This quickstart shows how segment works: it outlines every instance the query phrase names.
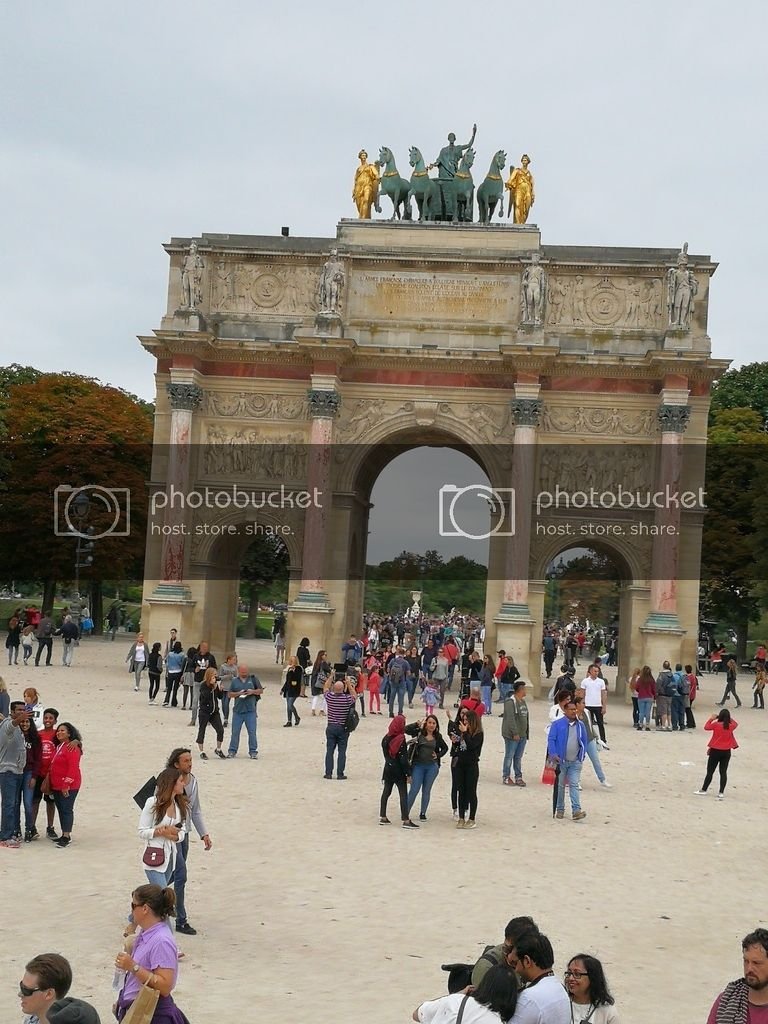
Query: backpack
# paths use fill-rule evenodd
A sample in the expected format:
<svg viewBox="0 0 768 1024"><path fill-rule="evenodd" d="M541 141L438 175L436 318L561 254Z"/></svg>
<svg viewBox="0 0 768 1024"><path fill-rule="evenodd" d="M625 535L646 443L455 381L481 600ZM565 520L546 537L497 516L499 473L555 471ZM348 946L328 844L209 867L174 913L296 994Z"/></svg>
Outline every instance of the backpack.
<svg viewBox="0 0 768 1024"><path fill-rule="evenodd" d="M675 676L672 672L666 670L660 675L661 687L663 691L662 696L671 698L678 695L678 685Z"/></svg>
<svg viewBox="0 0 768 1024"><path fill-rule="evenodd" d="M686 698L690 696L691 681L686 673L676 673L679 677L679 690L682 696Z"/></svg>
<svg viewBox="0 0 768 1024"><path fill-rule="evenodd" d="M403 664L393 661L388 670L388 676L391 684L398 685L404 680L404 673Z"/></svg>
<svg viewBox="0 0 768 1024"><path fill-rule="evenodd" d="M356 729L360 721L359 713L358 715L354 704L352 704L349 709L343 727L346 732L350 734Z"/></svg>

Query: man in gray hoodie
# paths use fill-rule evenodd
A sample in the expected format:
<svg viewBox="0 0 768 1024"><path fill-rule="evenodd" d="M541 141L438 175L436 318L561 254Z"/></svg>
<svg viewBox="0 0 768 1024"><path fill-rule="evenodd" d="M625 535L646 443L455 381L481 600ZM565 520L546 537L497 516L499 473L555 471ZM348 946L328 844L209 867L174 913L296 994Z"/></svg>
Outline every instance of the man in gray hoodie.
<svg viewBox="0 0 768 1024"><path fill-rule="evenodd" d="M30 717L30 713L26 710L22 701L15 701L10 704L10 715L0 723L0 848L19 848L21 840L14 837L15 819L15 810L21 793L23 774L26 763L26 744L20 725Z"/></svg>
<svg viewBox="0 0 768 1024"><path fill-rule="evenodd" d="M178 769L184 778L184 791L189 800L189 808L184 839L177 844L174 877L174 887L176 898L176 931L189 935L196 935L196 930L189 923L186 916L185 899L185 889L187 878L187 860L189 852L189 838L192 824L204 845L206 852L212 848L212 842L204 822L201 809L197 779L192 773L192 755L189 748L176 748L170 754L166 766Z"/></svg>

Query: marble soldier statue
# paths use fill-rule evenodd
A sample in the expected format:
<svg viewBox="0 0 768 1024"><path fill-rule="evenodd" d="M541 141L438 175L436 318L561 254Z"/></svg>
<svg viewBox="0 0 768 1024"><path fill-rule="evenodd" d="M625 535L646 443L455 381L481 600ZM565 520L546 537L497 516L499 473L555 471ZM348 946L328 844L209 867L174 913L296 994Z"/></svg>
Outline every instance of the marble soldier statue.
<svg viewBox="0 0 768 1024"><path fill-rule="evenodd" d="M667 275L667 301L670 326L681 330L689 330L693 308L694 300L698 290L698 283L693 273L688 267L688 243L685 243L677 259L677 266L668 270Z"/></svg>
<svg viewBox="0 0 768 1024"><path fill-rule="evenodd" d="M343 263L338 258L337 251L334 247L330 252L329 257L322 269L318 286L318 307L321 312L329 312L338 314L340 310L345 277Z"/></svg>
<svg viewBox="0 0 768 1024"><path fill-rule="evenodd" d="M192 309L202 304L202 279L204 267L204 261L198 253L197 241L190 242L189 253L184 257L181 267L182 309Z"/></svg>

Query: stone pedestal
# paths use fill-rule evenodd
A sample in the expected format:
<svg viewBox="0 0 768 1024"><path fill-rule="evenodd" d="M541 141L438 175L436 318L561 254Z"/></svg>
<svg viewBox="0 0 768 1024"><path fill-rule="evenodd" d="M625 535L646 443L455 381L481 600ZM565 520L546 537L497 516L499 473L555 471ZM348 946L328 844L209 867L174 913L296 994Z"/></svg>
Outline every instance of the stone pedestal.
<svg viewBox="0 0 768 1024"><path fill-rule="evenodd" d="M317 336L323 336L337 338L343 338L343 324L340 316L337 312L331 311L321 311L316 314L314 333Z"/></svg>
<svg viewBox="0 0 768 1024"><path fill-rule="evenodd" d="M192 597L190 588L182 584L160 582L152 590L150 596L145 599L142 609L141 628L147 632L151 629L153 640L168 636L172 628L176 629L179 637L186 649L192 642L197 643L198 624L195 611L197 603Z"/></svg>
<svg viewBox="0 0 768 1024"><path fill-rule="evenodd" d="M532 638L535 629L540 629L526 608L505 608L502 604L502 609L494 620L496 626L496 650L489 651L496 662L498 661L497 650L503 650L513 657L522 679L528 681L539 680L539 664L533 665L531 657ZM534 696L539 696L535 681L533 682Z"/></svg>
<svg viewBox="0 0 768 1024"><path fill-rule="evenodd" d="M677 626L677 616L671 617L665 624L664 617L651 613L645 625L640 627L640 632L643 637L643 663L650 666L655 676L664 662L667 659L674 668L675 663L681 661L682 640L686 631Z"/></svg>

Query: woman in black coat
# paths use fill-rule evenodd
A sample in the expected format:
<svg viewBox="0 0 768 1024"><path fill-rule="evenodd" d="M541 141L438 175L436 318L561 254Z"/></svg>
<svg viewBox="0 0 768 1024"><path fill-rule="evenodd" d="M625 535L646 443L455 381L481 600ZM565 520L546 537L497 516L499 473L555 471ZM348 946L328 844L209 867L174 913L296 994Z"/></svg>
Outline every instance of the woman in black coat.
<svg viewBox="0 0 768 1024"><path fill-rule="evenodd" d="M403 828L418 828L418 825L410 820L407 805L407 785L410 775L410 768L408 760L408 751L404 729L406 721L404 715L397 715L390 722L387 734L382 738L382 749L384 757L384 766L382 778L383 786L380 804L380 825L391 824L386 814L388 800L393 788L397 788L400 802L400 809Z"/></svg>

